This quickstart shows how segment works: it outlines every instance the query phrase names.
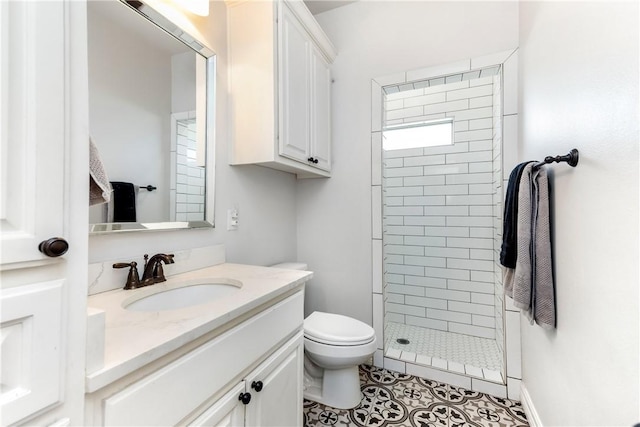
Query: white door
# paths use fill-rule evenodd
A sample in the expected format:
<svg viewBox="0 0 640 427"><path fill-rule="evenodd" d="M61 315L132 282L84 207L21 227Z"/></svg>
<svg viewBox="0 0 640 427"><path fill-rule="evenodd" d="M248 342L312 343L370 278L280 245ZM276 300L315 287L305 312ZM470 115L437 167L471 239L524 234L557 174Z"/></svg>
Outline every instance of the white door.
<svg viewBox="0 0 640 427"><path fill-rule="evenodd" d="M309 74L309 54L310 44L307 38L306 32L286 4L282 3L282 15L279 35L280 53L279 63L280 109L280 128L279 139L280 155L306 163L309 156Z"/></svg>
<svg viewBox="0 0 640 427"><path fill-rule="evenodd" d="M245 385L244 380L217 401L201 415L188 426L194 427L238 427L244 425L245 406L239 398L240 394L244 393Z"/></svg>
<svg viewBox="0 0 640 427"><path fill-rule="evenodd" d="M86 129L86 68L84 3L72 1L39 2L21 1L9 2L1 1L0 6L0 160L1 181L0 204L0 296L2 361L0 383L0 424L62 425L83 423L84 342L86 310L88 179L88 151Z"/></svg>
<svg viewBox="0 0 640 427"><path fill-rule="evenodd" d="M331 171L331 158L330 145L331 138L330 115L330 101L331 79L329 64L326 61L318 49L314 48L311 55L311 133L310 157L313 157L313 166L327 171Z"/></svg>
<svg viewBox="0 0 640 427"><path fill-rule="evenodd" d="M297 426L302 425L303 391L302 379L303 361L303 335L299 333L246 378L246 392L252 395L251 401L246 407L246 426L269 426L274 427Z"/></svg>

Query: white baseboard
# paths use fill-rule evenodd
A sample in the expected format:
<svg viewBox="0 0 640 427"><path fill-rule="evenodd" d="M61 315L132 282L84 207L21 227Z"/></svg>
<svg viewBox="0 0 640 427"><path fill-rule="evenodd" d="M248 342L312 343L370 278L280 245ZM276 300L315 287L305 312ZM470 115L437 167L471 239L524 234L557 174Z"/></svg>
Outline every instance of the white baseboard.
<svg viewBox="0 0 640 427"><path fill-rule="evenodd" d="M544 427L537 412L534 406L530 396L525 386L524 381L521 384L520 396L522 405L528 421L530 427Z"/></svg>

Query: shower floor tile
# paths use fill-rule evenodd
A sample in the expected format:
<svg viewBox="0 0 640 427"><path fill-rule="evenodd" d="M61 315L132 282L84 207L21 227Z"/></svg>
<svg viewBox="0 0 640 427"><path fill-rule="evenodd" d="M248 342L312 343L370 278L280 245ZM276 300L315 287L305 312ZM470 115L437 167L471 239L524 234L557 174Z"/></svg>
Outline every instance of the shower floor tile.
<svg viewBox="0 0 640 427"><path fill-rule="evenodd" d="M482 338L430 329L392 322L387 322L384 329L385 345L385 353L387 357L398 358L394 356L401 352L399 359L402 359L402 352L413 353L417 355L416 361L425 360L429 357L438 361L452 362L452 371L460 370L460 364L465 365L469 374L483 370L499 373L502 369L502 356L495 340ZM401 344L397 342L397 338L404 338L409 340L409 344ZM432 365L441 369L449 369L441 364L436 366L433 362Z"/></svg>
<svg viewBox="0 0 640 427"><path fill-rule="evenodd" d="M383 427L528 427L528 423L520 402L448 385L443 383L366 365L360 365L360 374L362 397L361 403L355 408L348 410L334 408L318 403L305 400L303 410L305 427L333 426L352 427L378 426Z"/></svg>

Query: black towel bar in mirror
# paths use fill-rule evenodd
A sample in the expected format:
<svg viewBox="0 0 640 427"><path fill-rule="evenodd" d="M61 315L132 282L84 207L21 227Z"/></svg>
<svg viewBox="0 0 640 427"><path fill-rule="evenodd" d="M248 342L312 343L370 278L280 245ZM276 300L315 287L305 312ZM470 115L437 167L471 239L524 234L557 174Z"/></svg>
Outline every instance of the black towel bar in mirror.
<svg viewBox="0 0 640 427"><path fill-rule="evenodd" d="M140 190L145 189L150 192L157 189L157 187L150 185L146 185L148 186L140 186L139 188Z"/></svg>

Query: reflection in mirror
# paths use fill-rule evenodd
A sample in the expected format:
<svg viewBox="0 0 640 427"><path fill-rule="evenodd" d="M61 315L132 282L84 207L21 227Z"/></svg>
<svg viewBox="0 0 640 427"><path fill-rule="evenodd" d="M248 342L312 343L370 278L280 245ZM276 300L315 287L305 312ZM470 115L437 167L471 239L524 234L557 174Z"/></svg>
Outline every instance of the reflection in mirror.
<svg viewBox="0 0 640 427"><path fill-rule="evenodd" d="M206 176L212 177L212 162L213 96L215 58L212 51L177 27L149 6L137 1L88 1L89 120L91 137L99 152L100 159L114 191L109 203L90 206L91 233L182 228L211 227L213 223L213 205L206 200L212 200L213 183Z"/></svg>

